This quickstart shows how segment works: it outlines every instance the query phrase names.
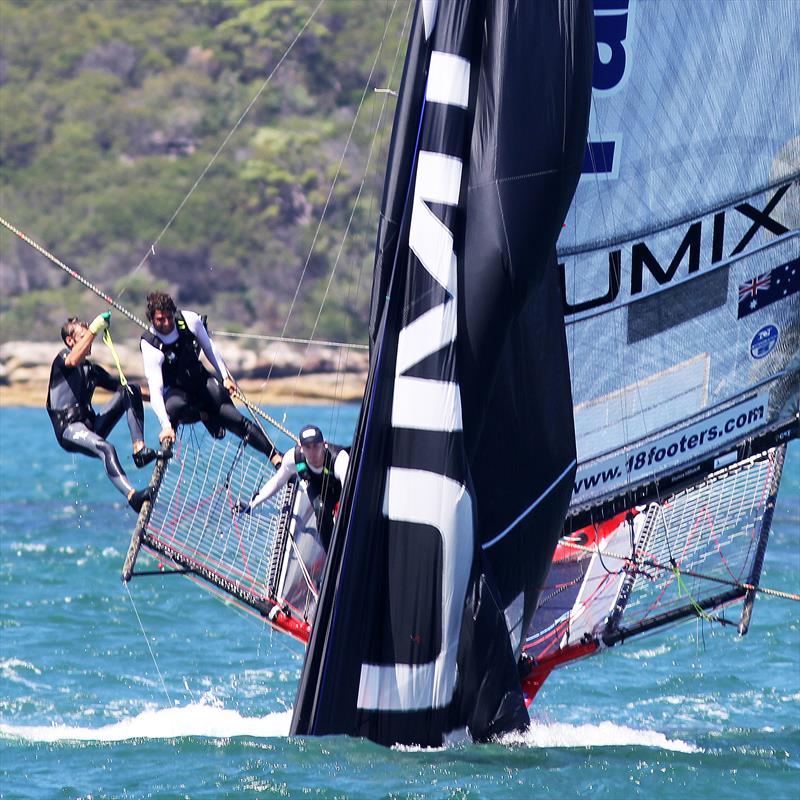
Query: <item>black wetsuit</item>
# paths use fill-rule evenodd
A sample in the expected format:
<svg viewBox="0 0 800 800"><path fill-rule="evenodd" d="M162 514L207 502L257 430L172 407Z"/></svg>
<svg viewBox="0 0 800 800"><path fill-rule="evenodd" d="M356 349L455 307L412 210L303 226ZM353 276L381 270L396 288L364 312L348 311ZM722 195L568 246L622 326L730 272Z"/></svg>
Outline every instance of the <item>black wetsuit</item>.
<svg viewBox="0 0 800 800"><path fill-rule="evenodd" d="M270 458L277 451L274 445L261 430L237 410L229 394L218 377L208 372L199 360L199 344L180 311L175 314L175 328L178 335L175 341L168 344L151 331L145 332L140 339L163 353L164 359L161 366L164 389L164 404L171 423L175 427L180 424L190 424L202 421L212 435L220 438L227 429Z"/></svg>
<svg viewBox="0 0 800 800"><path fill-rule="evenodd" d="M133 488L120 464L115 447L105 439L122 416L126 414L132 442L143 441L143 423L144 413L141 391L138 386L130 384L126 387L103 368L87 360L73 368L64 363L70 350L65 348L54 359L51 369L47 400L47 409L58 443L64 450L99 458L103 461L106 473L116 488L127 497ZM115 394L98 415L91 406L94 390L98 386Z"/></svg>
<svg viewBox="0 0 800 800"><path fill-rule="evenodd" d="M335 511L341 497L342 485L334 473L334 462L341 451L346 449L337 445L328 443L325 452L325 457L321 471L317 473L310 468L299 446L295 446L294 455L295 466L299 479L305 482L306 492L314 510L316 518L317 531L324 548L328 551L335 521Z"/></svg>

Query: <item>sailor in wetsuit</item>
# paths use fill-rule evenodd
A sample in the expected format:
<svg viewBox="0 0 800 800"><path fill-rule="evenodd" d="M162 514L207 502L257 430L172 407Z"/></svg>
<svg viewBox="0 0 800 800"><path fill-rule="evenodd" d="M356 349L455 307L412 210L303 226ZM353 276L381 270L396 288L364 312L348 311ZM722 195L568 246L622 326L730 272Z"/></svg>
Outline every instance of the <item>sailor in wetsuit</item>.
<svg viewBox="0 0 800 800"><path fill-rule="evenodd" d="M239 502L234 509L237 513L247 513L271 497L288 482L291 477L296 475L302 483L315 514L318 534L326 553L329 547L335 520L335 511L340 499L349 463L349 454L343 447L325 442L321 429L314 425L307 425L300 432L298 446L284 454L280 468L248 503Z"/></svg>
<svg viewBox="0 0 800 800"><path fill-rule="evenodd" d="M77 318L71 318L62 326L61 335L66 347L54 359L51 369L46 407L52 423L58 443L64 450L99 458L103 461L106 473L113 484L126 498L133 509L138 512L145 500L151 499L150 487L137 491L132 487L119 461L115 447L105 439L125 412L133 446L133 458L137 467L142 467L164 454L145 447L143 432L143 419L144 415L141 390L134 384L123 386L118 378L113 377L104 369L88 360L95 336L109 327L110 312L105 312L94 319L90 325ZM94 391L97 385L115 394L98 415L91 406Z"/></svg>
<svg viewBox="0 0 800 800"><path fill-rule="evenodd" d="M147 316L152 325L151 330L143 334L140 343L146 377L149 385L151 405L162 426L159 438L162 443L175 440L175 427L179 424L190 424L201 420L214 437L221 438L227 429L270 458L275 466L280 465L280 454L260 428L244 417L234 406L231 397L237 390L237 386L216 346L210 337L200 316L189 310L178 311L172 298L165 293L153 292L147 297ZM216 370L217 376L209 374L198 358L201 349Z"/></svg>

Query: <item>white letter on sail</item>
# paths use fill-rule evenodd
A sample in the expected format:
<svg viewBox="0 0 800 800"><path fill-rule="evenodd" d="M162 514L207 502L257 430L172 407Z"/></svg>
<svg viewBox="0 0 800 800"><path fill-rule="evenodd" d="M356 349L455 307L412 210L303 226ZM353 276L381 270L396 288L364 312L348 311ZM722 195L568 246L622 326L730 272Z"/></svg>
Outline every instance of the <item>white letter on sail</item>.
<svg viewBox="0 0 800 800"><path fill-rule="evenodd" d="M427 526L440 532L442 553L441 646L435 660L422 664L362 664L358 698L360 709L405 711L445 707L453 697L457 674L457 656L462 610L471 567L474 536L471 498L462 483L434 472L392 467L388 468L384 501L384 515L390 520ZM399 333L392 415L393 428L451 432L462 429L460 388L451 376L455 374L452 362L447 363L441 380L404 376L404 372L456 340L457 331L457 262L451 230L431 211L429 203L457 206L461 188L462 160L440 153L423 151L419 152L408 244L426 271L448 292L444 302L412 321ZM452 54L432 53L426 97L428 102L465 107L469 90L470 63Z"/></svg>

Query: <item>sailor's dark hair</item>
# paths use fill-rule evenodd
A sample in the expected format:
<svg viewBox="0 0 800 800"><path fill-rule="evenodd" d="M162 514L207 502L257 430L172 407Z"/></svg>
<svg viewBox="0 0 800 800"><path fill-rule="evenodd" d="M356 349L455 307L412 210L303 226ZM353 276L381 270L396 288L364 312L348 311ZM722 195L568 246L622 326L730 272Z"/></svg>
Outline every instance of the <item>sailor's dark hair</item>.
<svg viewBox="0 0 800 800"><path fill-rule="evenodd" d="M152 322L156 311L175 313L177 309L174 301L169 294L159 291L148 294L147 299L147 319Z"/></svg>
<svg viewBox="0 0 800 800"><path fill-rule="evenodd" d="M85 321L78 317L70 317L64 324L61 329L61 337L65 344L68 336L73 336L74 332L76 328L87 328L88 326Z"/></svg>

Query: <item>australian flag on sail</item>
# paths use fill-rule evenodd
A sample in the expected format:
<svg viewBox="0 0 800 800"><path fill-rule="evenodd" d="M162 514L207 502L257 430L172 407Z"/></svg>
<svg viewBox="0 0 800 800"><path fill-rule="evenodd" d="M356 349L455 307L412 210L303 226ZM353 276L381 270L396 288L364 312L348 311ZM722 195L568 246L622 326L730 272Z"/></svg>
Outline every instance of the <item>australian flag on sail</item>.
<svg viewBox="0 0 800 800"><path fill-rule="evenodd" d="M796 258L791 261L739 285L738 318L739 320L775 302L800 291L800 258Z"/></svg>

